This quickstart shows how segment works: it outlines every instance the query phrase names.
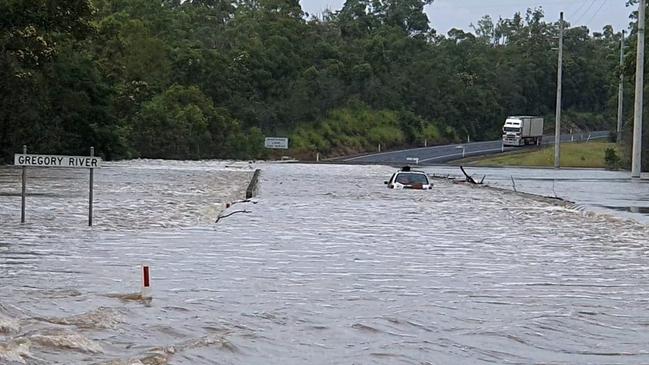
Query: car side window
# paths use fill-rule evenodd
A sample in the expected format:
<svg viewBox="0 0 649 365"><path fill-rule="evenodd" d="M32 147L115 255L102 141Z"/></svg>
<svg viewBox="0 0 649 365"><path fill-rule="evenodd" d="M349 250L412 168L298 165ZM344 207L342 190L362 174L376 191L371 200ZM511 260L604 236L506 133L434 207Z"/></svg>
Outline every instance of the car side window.
<svg viewBox="0 0 649 365"><path fill-rule="evenodd" d="M398 174L397 179L396 177L396 182L400 183L405 185L410 184L410 179L408 175L409 174Z"/></svg>

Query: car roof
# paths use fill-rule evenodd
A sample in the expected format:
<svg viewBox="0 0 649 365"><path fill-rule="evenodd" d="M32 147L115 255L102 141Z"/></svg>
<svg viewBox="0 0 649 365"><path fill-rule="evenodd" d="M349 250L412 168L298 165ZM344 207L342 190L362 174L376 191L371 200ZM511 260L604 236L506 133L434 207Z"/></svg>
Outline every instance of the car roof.
<svg viewBox="0 0 649 365"><path fill-rule="evenodd" d="M396 172L399 173L414 173L427 174L423 171L417 170L412 170L410 166L405 166Z"/></svg>
<svg viewBox="0 0 649 365"><path fill-rule="evenodd" d="M400 170L395 173L399 174L403 173L408 174L427 174L423 171L414 170L406 171L402 171Z"/></svg>

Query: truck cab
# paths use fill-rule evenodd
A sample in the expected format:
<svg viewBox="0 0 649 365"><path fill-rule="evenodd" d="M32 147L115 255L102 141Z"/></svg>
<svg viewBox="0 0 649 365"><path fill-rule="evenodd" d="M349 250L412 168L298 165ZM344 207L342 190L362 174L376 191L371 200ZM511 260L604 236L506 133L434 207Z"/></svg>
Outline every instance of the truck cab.
<svg viewBox="0 0 649 365"><path fill-rule="evenodd" d="M519 146L531 144L535 144L540 145L543 132L543 118L528 116L511 116L506 119L502 130L503 134L502 137L503 145L508 146Z"/></svg>

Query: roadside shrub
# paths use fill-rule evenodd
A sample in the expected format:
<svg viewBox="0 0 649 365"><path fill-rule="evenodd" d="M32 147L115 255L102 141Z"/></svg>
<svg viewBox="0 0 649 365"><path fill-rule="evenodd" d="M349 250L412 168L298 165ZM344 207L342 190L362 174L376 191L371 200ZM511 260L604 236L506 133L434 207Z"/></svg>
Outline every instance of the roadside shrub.
<svg viewBox="0 0 649 365"><path fill-rule="evenodd" d="M405 139L404 134L399 128L392 126L378 126L373 128L368 131L368 141L371 147L372 146L380 144L384 147L390 147L402 144Z"/></svg>
<svg viewBox="0 0 649 365"><path fill-rule="evenodd" d="M608 147L605 151L605 158L604 156L605 163L608 169L614 170L619 169L621 164L621 160L616 151L614 147Z"/></svg>
<svg viewBox="0 0 649 365"><path fill-rule="evenodd" d="M422 135L423 138L429 140L436 140L440 139L441 135L439 128L436 125L432 124L428 124L423 128Z"/></svg>

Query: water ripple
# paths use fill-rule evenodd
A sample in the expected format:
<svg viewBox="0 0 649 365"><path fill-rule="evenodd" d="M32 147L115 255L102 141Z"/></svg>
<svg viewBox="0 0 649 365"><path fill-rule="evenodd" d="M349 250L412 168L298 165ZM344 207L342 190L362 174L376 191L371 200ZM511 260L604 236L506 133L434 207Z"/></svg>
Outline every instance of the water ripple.
<svg viewBox="0 0 649 365"><path fill-rule="evenodd" d="M648 362L649 249L646 226L552 201L534 200L507 192L438 182L432 191L392 191L381 183L393 171L389 168L322 165L258 164L263 170L257 204L239 203L227 211L247 209L251 214L235 214L213 225L215 215L239 194L250 175L249 165L218 162L120 162L98 174L106 190L98 195L97 229L83 228L83 173L56 184L51 182L64 172L37 172L36 189L62 188L58 196L36 196L42 207L32 207L29 225L7 223L18 212L14 195L0 193L0 279L0 360L28 363L129 364L134 363L169 364L258 363L271 364L336 363L409 364L583 364L600 363L635 364ZM140 264L150 264L154 293L153 301L122 299L140 290ZM1 170L2 182L17 174L17 170ZM2 185L0 190L13 194L17 188Z"/></svg>

